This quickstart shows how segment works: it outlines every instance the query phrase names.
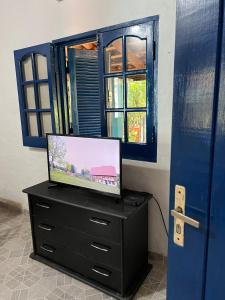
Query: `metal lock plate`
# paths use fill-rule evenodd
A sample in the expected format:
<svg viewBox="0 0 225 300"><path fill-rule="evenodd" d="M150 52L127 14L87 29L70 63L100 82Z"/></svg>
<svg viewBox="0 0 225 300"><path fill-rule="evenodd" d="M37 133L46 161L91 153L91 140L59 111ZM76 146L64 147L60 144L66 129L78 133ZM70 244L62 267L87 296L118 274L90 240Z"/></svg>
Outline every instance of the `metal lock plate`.
<svg viewBox="0 0 225 300"><path fill-rule="evenodd" d="M175 187L175 204L174 206L176 211L181 213L184 214L185 214L185 206L186 194L185 187L177 185ZM182 219L175 217L174 220L174 243L179 246L183 247L184 245L184 222Z"/></svg>

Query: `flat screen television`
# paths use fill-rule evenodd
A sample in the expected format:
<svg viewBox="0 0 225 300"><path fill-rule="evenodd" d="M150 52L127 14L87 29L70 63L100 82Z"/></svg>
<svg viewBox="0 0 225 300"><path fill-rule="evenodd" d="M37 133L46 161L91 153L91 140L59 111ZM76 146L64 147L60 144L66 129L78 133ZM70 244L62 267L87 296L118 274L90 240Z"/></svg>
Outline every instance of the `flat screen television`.
<svg viewBox="0 0 225 300"><path fill-rule="evenodd" d="M119 197L121 196L121 143L120 139L110 138L86 137L68 135L48 134L47 137L47 150L48 164L49 182L65 184L89 189Z"/></svg>

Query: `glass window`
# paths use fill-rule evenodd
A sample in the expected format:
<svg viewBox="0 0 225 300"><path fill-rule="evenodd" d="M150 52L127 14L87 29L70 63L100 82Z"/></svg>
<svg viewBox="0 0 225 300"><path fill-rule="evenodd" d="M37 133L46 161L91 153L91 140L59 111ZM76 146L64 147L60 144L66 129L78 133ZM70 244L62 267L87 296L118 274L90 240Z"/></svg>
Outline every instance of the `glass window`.
<svg viewBox="0 0 225 300"><path fill-rule="evenodd" d="M146 69L146 40L141 40L140 38L134 37L126 37L126 62L127 60L126 68L128 71L135 70Z"/></svg>
<svg viewBox="0 0 225 300"><path fill-rule="evenodd" d="M49 109L50 107L49 89L49 87L48 83L39 83L38 87L39 101L39 105L41 109Z"/></svg>
<svg viewBox="0 0 225 300"><path fill-rule="evenodd" d="M28 84L30 85L25 85L24 88L25 105L25 108L28 109L35 109L36 107L35 102L34 85L32 84Z"/></svg>
<svg viewBox="0 0 225 300"><path fill-rule="evenodd" d="M121 72L123 68L122 59L122 38L120 38L115 40L106 47L104 51L105 59L105 71L106 73L110 73Z"/></svg>
<svg viewBox="0 0 225 300"><path fill-rule="evenodd" d="M32 136L37 137L38 135L37 117L37 114L32 112L28 112L30 113L27 113L28 129L29 135Z"/></svg>
<svg viewBox="0 0 225 300"><path fill-rule="evenodd" d="M56 98L53 103L53 88L54 80L51 73L53 69L53 49L51 44L42 44L24 49L14 51L18 87L18 91L20 107L21 122L23 135L23 144L24 146L45 148L47 144L46 137L45 139L46 133L51 132L56 129L53 121L56 120L57 130L60 130L59 117L60 110ZM55 117L52 121L52 117L53 112Z"/></svg>
<svg viewBox="0 0 225 300"><path fill-rule="evenodd" d="M46 136L46 133L52 133L52 127L51 116L51 112L42 112L40 118L41 116L41 122L42 132L42 136Z"/></svg>
<svg viewBox="0 0 225 300"><path fill-rule="evenodd" d="M39 45L15 51L15 58L17 78L19 93L19 98L24 145L34 147L46 147L46 132L59 132L69 134L118 137L122 139L123 158L155 161L156 157L156 113L155 95L157 90L155 74L155 60L157 48L154 40L155 32L158 22L155 18L139 21L130 22L96 31L96 35L91 38L88 34L84 39L73 37L73 39L65 39L61 42ZM60 65L60 72L55 73L55 62ZM56 46L59 51L54 52ZM141 148L142 153L138 153Z"/></svg>
<svg viewBox="0 0 225 300"><path fill-rule="evenodd" d="M146 74L139 74L141 75L136 75L128 76L127 79L127 107L130 108L139 108L146 107L147 100L146 99Z"/></svg>
<svg viewBox="0 0 225 300"><path fill-rule="evenodd" d="M127 115L128 135L128 142L135 143L146 143L146 112L128 112Z"/></svg>
<svg viewBox="0 0 225 300"><path fill-rule="evenodd" d="M47 58L45 56L38 54L35 55L36 71L36 75L38 80L43 79L48 79L47 64Z"/></svg>
<svg viewBox="0 0 225 300"><path fill-rule="evenodd" d="M103 43L105 40L106 46L104 49L104 65L105 67L103 76L105 85L104 89L105 97L105 113L107 121L107 136L118 137L122 138L123 143L123 150L127 155L128 158L138 156L139 160L143 155L148 161L146 148L150 149L155 141L152 123L153 121L150 102L153 92L150 88L150 79L154 76L151 59L155 56L152 51L153 47L153 43L152 36L149 29L150 23L146 24L132 26L124 28L118 30L118 39L114 39L117 35L116 29L103 34ZM143 153L138 153L140 148L137 144L141 144L145 147ZM149 54L149 63L147 66L146 59L147 51ZM147 126L147 122L150 122L150 126ZM115 71L119 73L114 76ZM112 36L112 42L109 42ZM147 43L147 38L150 41Z"/></svg>
<svg viewBox="0 0 225 300"><path fill-rule="evenodd" d="M29 81L33 80L32 62L32 60L31 55L27 57L22 60L22 73L23 81Z"/></svg>
<svg viewBox="0 0 225 300"><path fill-rule="evenodd" d="M124 95L123 82L123 78L121 77L113 77L109 78L106 78L106 104L107 108L122 108L124 105Z"/></svg>
<svg viewBox="0 0 225 300"><path fill-rule="evenodd" d="M107 132L109 137L113 137L122 138L123 141L124 139L124 113L122 112L107 112Z"/></svg>

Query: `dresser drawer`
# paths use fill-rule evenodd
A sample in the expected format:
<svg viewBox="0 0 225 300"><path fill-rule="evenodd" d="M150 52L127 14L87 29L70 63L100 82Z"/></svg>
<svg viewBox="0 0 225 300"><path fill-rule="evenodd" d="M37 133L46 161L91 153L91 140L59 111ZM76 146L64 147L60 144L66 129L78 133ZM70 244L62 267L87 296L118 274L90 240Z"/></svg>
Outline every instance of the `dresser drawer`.
<svg viewBox="0 0 225 300"><path fill-rule="evenodd" d="M60 226L62 227L66 224L69 228L73 228L104 239L118 243L121 243L121 222L119 218L114 217L93 211L77 207L71 205L67 205L33 196L32 196L31 200L31 204L32 214L35 216L37 221L40 222L49 223L54 226Z"/></svg>
<svg viewBox="0 0 225 300"><path fill-rule="evenodd" d="M105 268L105 267L90 261L86 261L85 264L85 272L86 276L92 280L101 284L118 292L121 292L122 288L121 287L122 280L120 275L123 274L116 270L109 268Z"/></svg>
<svg viewBox="0 0 225 300"><path fill-rule="evenodd" d="M72 228L56 226L51 224L53 223L39 222L34 215L33 219L35 236L36 241L40 244L43 241L50 241L50 243L56 243L62 246L66 246L73 251L103 265L107 266L112 267L119 270L121 269L121 251L122 253L121 245L110 241L81 232Z"/></svg>
<svg viewBox="0 0 225 300"><path fill-rule="evenodd" d="M107 287L115 290L116 291L121 292L121 272L118 271L112 268L106 267L96 262L94 262L87 258L72 251L69 248L60 246L48 241L42 241L41 243L37 242L37 254L38 254L64 267L66 267L73 271L73 272L78 273Z"/></svg>
<svg viewBox="0 0 225 300"><path fill-rule="evenodd" d="M49 199L42 198L35 196L31 196L30 201L31 215L35 216L41 220L45 221L49 221L51 223L55 225L60 224L61 220L59 220L59 215L60 211L63 207L63 205L57 202L48 200Z"/></svg>

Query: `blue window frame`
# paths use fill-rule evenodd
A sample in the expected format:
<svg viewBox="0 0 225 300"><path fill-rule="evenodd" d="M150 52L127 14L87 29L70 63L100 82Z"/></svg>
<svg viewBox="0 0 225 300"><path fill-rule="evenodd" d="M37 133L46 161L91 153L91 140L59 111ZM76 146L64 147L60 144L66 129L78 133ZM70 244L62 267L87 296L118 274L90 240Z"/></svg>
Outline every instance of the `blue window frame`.
<svg viewBox="0 0 225 300"><path fill-rule="evenodd" d="M54 89L54 76L52 76L53 58L53 48L50 43L40 45L18 50L14 52L18 91L20 110L22 130L23 140L23 146L38 147L42 148L46 147L46 133L56 132L56 125L58 125L58 116L56 99Z"/></svg>
<svg viewBox="0 0 225 300"><path fill-rule="evenodd" d="M99 78L99 96L93 117L101 128L100 135L105 136L117 136L123 138L122 151L123 158L155 162L157 158L157 104L155 100L157 91L157 57L154 52L157 47L158 31L158 16L151 17L120 24L56 40L51 43L44 44L15 51L15 60L20 110L23 139L23 145L33 147L46 147L46 139L45 134L49 132L72 133L76 129L79 133L79 121L84 125L87 110L87 123L90 118L90 110L94 103L88 106L88 110L84 109L83 103L74 105L72 112L69 112L70 106L68 99L67 73L70 66L66 64L66 50L69 46L90 41L97 41L98 48ZM107 70L105 52L107 47L121 39L121 53L116 53L116 58L114 70ZM37 61L40 57L45 59L46 65L46 76L39 77L39 65ZM141 87L142 95L141 101L135 101L135 97L131 97L131 90L138 86ZM47 106L40 89L44 86L48 93ZM132 50L132 43L146 45L142 56L143 46ZM100 130L90 128L90 121L88 127L89 133L95 134ZM77 54L71 50L70 57L77 59ZM71 129L71 115L76 116L75 120ZM132 62L132 57L139 59L140 64ZM91 92L89 96L87 103L93 100ZM98 97L98 92L95 84L95 98ZM83 89L79 91L84 96ZM97 109L100 104L100 113ZM28 74L23 73L28 69ZM83 111L78 111L81 106ZM89 91L85 90L85 95Z"/></svg>
<svg viewBox="0 0 225 300"><path fill-rule="evenodd" d="M156 130L155 88L154 83L155 79L154 60L154 22L149 22L132 25L118 29L102 31L99 36L100 42L100 73L102 76L101 88L102 104L102 109L104 113L102 120L102 135L107 136L120 137L123 141L122 148L123 158L156 162L157 153Z"/></svg>

